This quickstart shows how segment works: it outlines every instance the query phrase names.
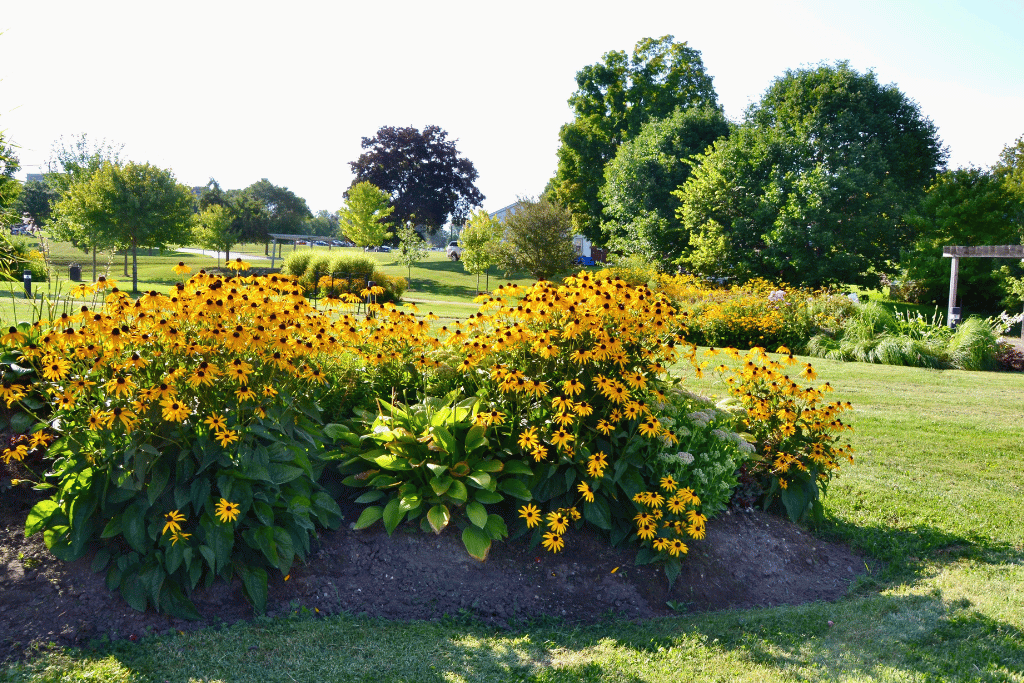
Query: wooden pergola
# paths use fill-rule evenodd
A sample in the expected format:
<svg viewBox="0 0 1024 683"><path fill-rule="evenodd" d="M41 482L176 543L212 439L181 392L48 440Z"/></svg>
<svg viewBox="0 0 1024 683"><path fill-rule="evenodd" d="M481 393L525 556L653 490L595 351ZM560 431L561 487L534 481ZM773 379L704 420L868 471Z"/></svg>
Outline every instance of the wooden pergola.
<svg viewBox="0 0 1024 683"><path fill-rule="evenodd" d="M943 257L952 258L947 317L947 324L951 326L955 325L954 316L954 308L959 315L959 309L956 305L959 265L959 258L987 258L1024 259L1024 245L995 245L991 246L943 246ZM1022 324L1021 336L1024 340L1024 324Z"/></svg>
<svg viewBox="0 0 1024 683"><path fill-rule="evenodd" d="M281 240L281 247L283 251L283 242L292 242L293 246L293 252L297 247L297 241L306 241L311 249L314 241L326 241L329 251L332 247L332 240L340 239L338 237L309 235L285 234L279 234L271 233L267 235L271 238L271 248L270 252L271 260L271 268L275 267L276 258L283 258L283 255L278 255L278 240Z"/></svg>

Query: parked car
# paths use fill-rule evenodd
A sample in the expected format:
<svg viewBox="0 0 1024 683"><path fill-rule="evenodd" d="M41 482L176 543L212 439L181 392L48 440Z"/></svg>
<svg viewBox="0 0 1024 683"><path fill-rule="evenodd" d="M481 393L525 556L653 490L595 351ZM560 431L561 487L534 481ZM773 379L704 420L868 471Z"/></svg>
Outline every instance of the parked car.
<svg viewBox="0 0 1024 683"><path fill-rule="evenodd" d="M446 256L453 261L459 261L461 257L462 249L459 245L458 241L450 241L446 249Z"/></svg>
<svg viewBox="0 0 1024 683"><path fill-rule="evenodd" d="M352 246L351 243L347 243L341 240L334 239L336 240L331 240L331 246L337 247Z"/></svg>
<svg viewBox="0 0 1024 683"><path fill-rule="evenodd" d="M314 247L315 246L328 246L328 242L321 240L317 240L313 242Z"/></svg>
<svg viewBox="0 0 1024 683"><path fill-rule="evenodd" d="M392 252L392 247L385 245L369 247L371 246L364 247L364 251L369 252Z"/></svg>

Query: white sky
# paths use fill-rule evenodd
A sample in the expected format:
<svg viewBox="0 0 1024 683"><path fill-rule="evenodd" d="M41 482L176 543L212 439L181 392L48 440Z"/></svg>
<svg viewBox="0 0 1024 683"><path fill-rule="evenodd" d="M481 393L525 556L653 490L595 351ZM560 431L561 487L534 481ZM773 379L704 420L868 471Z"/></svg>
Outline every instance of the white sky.
<svg viewBox="0 0 1024 683"><path fill-rule="evenodd" d="M669 34L699 50L728 116L736 120L785 69L847 58L859 72L873 67L881 83L896 83L934 121L951 152L950 166L993 164L1003 146L1024 134L1024 4L1019 0L843 0L696 2L690 0L463 2L219 0L164 2L101 0L0 0L0 127L19 148L23 172L39 172L57 138L86 132L91 140L124 143L123 158L172 168L181 183L201 186L214 176L225 189L244 187L264 177L303 196L312 210L336 210L352 177L347 163L359 157L361 137L372 137L380 126L441 126L477 168L486 208L493 212L523 194L537 195L555 170L558 128L572 117L566 101L575 88L575 72L612 49L630 52L638 39Z"/></svg>

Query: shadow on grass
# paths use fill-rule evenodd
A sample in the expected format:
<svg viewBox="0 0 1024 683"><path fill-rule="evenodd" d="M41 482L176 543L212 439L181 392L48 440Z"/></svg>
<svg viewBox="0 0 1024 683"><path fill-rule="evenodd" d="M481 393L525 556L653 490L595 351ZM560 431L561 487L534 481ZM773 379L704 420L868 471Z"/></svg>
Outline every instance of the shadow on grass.
<svg viewBox="0 0 1024 683"><path fill-rule="evenodd" d="M929 595L873 596L799 606L659 618L641 623L616 620L585 626L546 621L504 631L463 615L432 622L397 622L350 616L261 620L249 626L199 632L185 637L168 636L131 643L106 643L87 652L68 651L62 656L85 664L112 657L130 672L155 680L188 680L285 681L295 674L304 680L416 681L524 681L775 680L834 680L850 674L860 680L964 680L988 682L1018 680L1024 673L1024 633L1012 624L979 612L966 600L946 600L938 590Z"/></svg>
<svg viewBox="0 0 1024 683"><path fill-rule="evenodd" d="M902 529L879 525L861 526L835 517L826 519L825 523L813 530L814 535L827 540L843 543L881 563L879 570L872 578L877 586L889 587L921 579L937 564L941 566L965 559L985 564L1002 564L1022 557L1022 549L1005 542L999 542L982 535L966 536L952 534L929 526L918 526Z"/></svg>

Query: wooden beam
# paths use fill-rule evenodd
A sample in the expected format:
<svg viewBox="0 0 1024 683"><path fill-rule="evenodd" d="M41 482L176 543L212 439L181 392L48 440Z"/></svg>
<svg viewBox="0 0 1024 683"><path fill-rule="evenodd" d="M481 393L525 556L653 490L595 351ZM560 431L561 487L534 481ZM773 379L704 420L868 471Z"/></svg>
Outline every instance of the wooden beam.
<svg viewBox="0 0 1024 683"><path fill-rule="evenodd" d="M1016 258L1024 259L1024 245L992 245L988 246L943 246L943 257L997 258L1018 259Z"/></svg>
<svg viewBox="0 0 1024 683"><path fill-rule="evenodd" d="M954 325L953 310L956 304L959 264L959 257L953 256L951 262L951 269L947 315L947 326L952 328Z"/></svg>

